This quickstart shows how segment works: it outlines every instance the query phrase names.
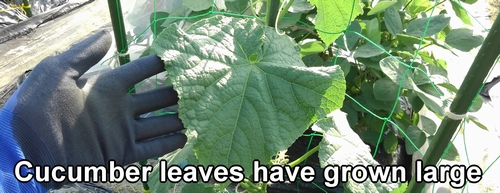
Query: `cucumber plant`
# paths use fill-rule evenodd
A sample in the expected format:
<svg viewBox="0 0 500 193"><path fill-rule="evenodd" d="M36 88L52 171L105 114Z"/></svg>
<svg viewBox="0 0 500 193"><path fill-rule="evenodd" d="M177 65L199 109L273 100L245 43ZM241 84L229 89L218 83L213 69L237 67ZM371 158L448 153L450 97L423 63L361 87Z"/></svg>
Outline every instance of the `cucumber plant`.
<svg viewBox="0 0 500 193"><path fill-rule="evenodd" d="M427 117L418 114L424 105L439 117L443 117L443 108L457 90L448 80L445 61L426 48L432 46L437 46L454 54L452 48L468 51L482 44L482 37L474 35L470 29L452 29L449 24L451 15L456 15L466 24L470 24L470 18L458 1L443 1L432 3L428 0L348 1L292 0L288 1L256 0L183 0L183 7L171 13L159 12L158 16L152 15L152 29L156 38L153 44L144 54L156 53L164 61L169 80L179 95L179 115L187 129L188 141L185 147L160 158L168 161L169 166L188 162L192 165L241 165L247 178L251 176L252 161L256 159L263 163L296 165L318 150L321 168L330 165L379 165L374 159L379 147L388 154L394 154L399 141L403 140L408 154L416 153L426 140L432 139L437 124ZM323 135L321 143L298 160L290 162L284 161L282 153L309 128ZM401 183L357 183L350 181L344 187L349 191L366 190L382 192L389 192L399 187ZM184 183L184 191L225 191L229 183L212 183L208 184ZM156 192L164 192L180 184L158 182L160 172L158 166L150 175L149 187ZM254 183L247 179L238 184L251 192L266 192L266 182ZM442 10L436 15L434 8L440 3L451 3L454 10ZM446 159L459 159L452 148ZM477 99L473 111L478 110L483 101ZM187 28L178 26L182 22L194 23ZM189 18L180 18L189 10ZM475 118L470 116L470 120L480 125ZM366 144L376 148L372 151Z"/></svg>

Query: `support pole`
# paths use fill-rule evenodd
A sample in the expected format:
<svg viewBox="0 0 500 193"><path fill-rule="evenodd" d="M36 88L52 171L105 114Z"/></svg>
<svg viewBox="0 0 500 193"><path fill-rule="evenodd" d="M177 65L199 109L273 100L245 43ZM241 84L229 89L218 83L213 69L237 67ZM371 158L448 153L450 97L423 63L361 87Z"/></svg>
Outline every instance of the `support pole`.
<svg viewBox="0 0 500 193"><path fill-rule="evenodd" d="M30 0L23 0L23 1L22 5L21 5L23 9L26 13L26 16L31 17L33 16L31 8L29 1Z"/></svg>
<svg viewBox="0 0 500 193"><path fill-rule="evenodd" d="M117 51L122 54L124 54L128 52L128 44L126 38L126 33L124 24L123 20L123 16L121 8L120 0L108 0L108 6L110 14L116 45L117 47ZM130 58L128 54L124 55L120 55L118 56L120 65L124 65L124 64L129 62Z"/></svg>
<svg viewBox="0 0 500 193"><path fill-rule="evenodd" d="M500 14L499 14L485 40L473 62L457 94L450 107L450 112L461 115L466 113L477 94L478 91L500 53ZM423 166L432 165L436 165L457 129L462 120L455 120L445 117L441 123L436 134L423 158ZM421 193L426 183L422 182L416 183L415 176L413 176L406 192L409 193Z"/></svg>

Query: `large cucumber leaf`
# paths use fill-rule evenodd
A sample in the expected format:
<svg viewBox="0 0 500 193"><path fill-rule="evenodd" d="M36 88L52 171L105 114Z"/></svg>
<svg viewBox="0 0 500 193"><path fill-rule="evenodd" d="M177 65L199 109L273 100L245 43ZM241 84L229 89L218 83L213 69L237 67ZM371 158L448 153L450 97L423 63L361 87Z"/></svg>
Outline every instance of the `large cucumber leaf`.
<svg viewBox="0 0 500 193"><path fill-rule="evenodd" d="M377 161L373 159L370 153L370 149L353 130L352 130L347 121L346 114L339 110L337 110L316 122L312 127L312 130L323 133L323 138L319 145L320 145L320 149L318 155L321 167L325 167L335 165L344 165L357 166L361 165L365 166L371 166L375 167L380 165ZM399 183L393 183L389 181L385 182L380 182L374 183L369 180L359 183L353 182L355 181L350 178L344 186L351 192L389 192L399 187Z"/></svg>
<svg viewBox="0 0 500 193"><path fill-rule="evenodd" d="M152 49L165 63L166 69L179 97L179 116L188 130L196 130L198 135L192 146L201 165L240 165L245 168L245 176L251 175L252 160L257 159L264 163L269 163L271 157L277 152L288 148L312 123L342 106L346 87L343 74L339 66L319 67L306 67L299 56L299 50L288 36L279 36L273 28L260 25L254 20L219 16L215 16L197 22L184 31L174 24L164 30L153 44Z"/></svg>

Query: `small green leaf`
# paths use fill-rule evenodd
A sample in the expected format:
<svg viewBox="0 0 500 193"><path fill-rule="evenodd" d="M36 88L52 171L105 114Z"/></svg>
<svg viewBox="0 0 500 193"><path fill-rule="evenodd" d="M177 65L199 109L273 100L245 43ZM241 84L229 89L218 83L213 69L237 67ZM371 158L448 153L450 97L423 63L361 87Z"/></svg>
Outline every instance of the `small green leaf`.
<svg viewBox="0 0 500 193"><path fill-rule="evenodd" d="M229 10L236 13L243 13L243 11L245 11L249 5L249 0L233 0L231 1L225 1L225 4L228 10Z"/></svg>
<svg viewBox="0 0 500 193"><path fill-rule="evenodd" d="M374 145L376 145L378 141L379 135L380 134L375 131L370 129L363 132L359 135L362 140L367 143Z"/></svg>
<svg viewBox="0 0 500 193"><path fill-rule="evenodd" d="M453 143L449 143L449 148L444 152L445 154L443 158L444 159L450 161L454 161L459 162L460 160L460 155L458 151L454 145Z"/></svg>
<svg viewBox="0 0 500 193"><path fill-rule="evenodd" d="M360 46L354 50L353 57L356 58L368 58L372 57L377 56L384 53L383 47L379 44L376 46L370 43L366 43L366 44ZM377 47L378 46L380 47ZM381 48L383 49L380 49Z"/></svg>
<svg viewBox="0 0 500 193"><path fill-rule="evenodd" d="M288 11L292 13L301 13L307 11L313 10L315 8L306 0L294 0L294 1L290 7Z"/></svg>
<svg viewBox="0 0 500 193"><path fill-rule="evenodd" d="M398 144L398 140L394 133L393 132L389 132L387 136L385 137L383 145L384 145L384 150L385 148L386 153L391 154L395 152L397 148Z"/></svg>
<svg viewBox="0 0 500 193"><path fill-rule="evenodd" d="M373 15L378 13L397 3L397 1L395 0L382 0L384 1L379 1L368 13L367 15Z"/></svg>
<svg viewBox="0 0 500 193"><path fill-rule="evenodd" d="M396 59L398 59L397 57L393 57L389 56L385 58L383 58L380 62L380 66L382 70L394 83L398 85L402 83L403 88L411 89L414 87L413 86L408 79L412 79L408 76L411 75L411 70L408 70L408 67L403 65L399 63Z"/></svg>
<svg viewBox="0 0 500 193"><path fill-rule="evenodd" d="M312 42L308 42L302 45L298 45L300 46L300 57L303 57L312 54L316 54L322 52L326 49L326 46L320 41L314 41Z"/></svg>
<svg viewBox="0 0 500 193"><path fill-rule="evenodd" d="M429 109L441 117L444 116L444 112L443 110L444 106L443 101L442 101L438 98L428 94L420 90L415 90L417 95L419 96L419 97ZM418 89L416 86L415 89Z"/></svg>
<svg viewBox="0 0 500 193"><path fill-rule="evenodd" d="M325 44L328 46L334 42L341 34L341 32L347 28L349 23L362 13L362 10L360 5L359 0L347 1L336 1L314 0L308 1L317 8L317 14L315 20L315 26L318 30L318 34Z"/></svg>
<svg viewBox="0 0 500 193"><path fill-rule="evenodd" d="M467 12L457 1L453 0L449 1L451 4L456 16L459 17L464 24L473 25Z"/></svg>
<svg viewBox="0 0 500 193"><path fill-rule="evenodd" d="M402 33L403 29L403 27L400 15L398 11L392 5L385 10L384 18L385 24L388 30L391 34L391 35L396 36L401 33Z"/></svg>
<svg viewBox="0 0 500 193"><path fill-rule="evenodd" d="M325 63L321 57L316 54L312 54L304 57L302 57L302 60L307 67L317 67L324 66Z"/></svg>
<svg viewBox="0 0 500 193"><path fill-rule="evenodd" d="M476 0L459 0L463 2L471 5L475 3L476 2L478 1Z"/></svg>
<svg viewBox="0 0 500 193"><path fill-rule="evenodd" d="M445 17L444 14L439 14L439 15L428 18L419 18L414 20L409 23L406 29L406 33L409 35L421 38L424 34L424 30L426 30L426 32L425 36L431 36L435 34L436 34L442 30L448 25L450 21L450 17ZM430 20L429 22L428 24L428 20Z"/></svg>
<svg viewBox="0 0 500 193"><path fill-rule="evenodd" d="M350 50L350 49L354 48L360 37L360 36L353 32L361 33L362 30L360 24L357 20L353 20L355 21L352 21L345 33L341 36L335 41L338 47L342 49L347 50L345 46L346 46L344 42L344 37L346 40L348 49Z"/></svg>
<svg viewBox="0 0 500 193"><path fill-rule="evenodd" d="M373 84L373 89L375 98L378 100L383 101L389 101L394 102L398 93L398 85L394 83L391 79L387 78L383 78L378 80Z"/></svg>
<svg viewBox="0 0 500 193"><path fill-rule="evenodd" d="M168 19L169 13L165 12L158 12L154 13L154 11L150 16L150 23L154 23L154 25L150 28L153 33L155 33L159 34L165 27L161 26L167 17ZM156 17L156 22L155 19L155 15ZM156 28L156 29L154 28L155 26Z"/></svg>
<svg viewBox="0 0 500 193"><path fill-rule="evenodd" d="M368 107L371 107L371 109L378 110L384 110L389 111L391 110L394 103L394 99L393 101L380 101L375 98L373 88L373 83L371 82L366 82L361 85L361 89L362 95L365 99L368 104ZM395 99L395 95L390 98Z"/></svg>
<svg viewBox="0 0 500 193"><path fill-rule="evenodd" d="M467 52L478 46L479 46L483 43L484 39L482 36L473 34L473 30L467 29L453 29L450 32L447 37L446 35L445 43L451 46L452 47L462 51Z"/></svg>
<svg viewBox="0 0 500 193"><path fill-rule="evenodd" d="M434 135L437 129L437 126L435 122L431 119L425 116L421 115L420 114L420 119L423 128L421 128L423 131L429 135Z"/></svg>
<svg viewBox="0 0 500 193"><path fill-rule="evenodd" d="M335 58L329 58L326 62L325 60L324 66L330 66L339 65L341 68L344 74L344 76L347 76L350 71L351 67L351 63L345 58L337 57L336 65L335 62L334 64Z"/></svg>
<svg viewBox="0 0 500 193"><path fill-rule="evenodd" d="M366 33L366 38L370 39L373 42L377 44L380 44L381 38L381 34L379 24L379 22L377 18L374 18L367 23Z"/></svg>
<svg viewBox="0 0 500 193"><path fill-rule="evenodd" d="M428 0L411 0L408 5L406 9L408 12L409 13L414 16L419 14L419 13L428 9L432 7L434 5Z"/></svg>
<svg viewBox="0 0 500 193"><path fill-rule="evenodd" d="M320 144L318 156L321 168L331 165L355 165L374 166L379 165L378 162L373 159L370 153L370 149L350 127L347 122L345 114L339 110L334 111L325 118L319 120L312 126L312 130L323 133L323 138ZM349 187L349 190L353 192L388 192L399 187L399 183L383 182L374 183L369 180L358 183L352 180L348 180L344 186Z"/></svg>
<svg viewBox="0 0 500 193"><path fill-rule="evenodd" d="M483 98L480 96L476 96L469 110L469 112L477 112L482 106L482 105L484 102Z"/></svg>
<svg viewBox="0 0 500 193"><path fill-rule="evenodd" d="M300 18L302 14L300 13L287 13L278 23L278 28L280 29L290 27L295 25Z"/></svg>
<svg viewBox="0 0 500 193"><path fill-rule="evenodd" d="M413 125L410 125L406 130L405 132L408 137L405 141L405 145L407 154L412 155L416 152L417 152L417 149L410 143L412 142L418 148L422 147L426 140L426 136L424 132L423 132L417 127Z"/></svg>
<svg viewBox="0 0 500 193"><path fill-rule="evenodd" d="M183 187L181 193L195 193L193 192L200 193L211 193L215 192L214 187L207 185L209 184L195 183L186 183Z"/></svg>
<svg viewBox="0 0 500 193"><path fill-rule="evenodd" d="M422 42L423 46L424 45L432 43L430 41L412 36L411 36L404 34L397 34L397 38L398 40L403 42L405 45L412 46L415 44L420 44Z"/></svg>
<svg viewBox="0 0 500 193"><path fill-rule="evenodd" d="M185 133L188 139L187 143L185 145L182 149L178 149L163 156L158 159L160 161L166 161L166 166L179 165L186 162L186 161L190 164L197 165L199 163L196 158L195 154L193 150L193 143L196 138L196 132L188 131ZM150 188L151 192L167 192L178 184L169 181L162 183L158 180L149 180L147 183ZM157 165L149 175L149 179L159 179L162 172L160 167Z"/></svg>
<svg viewBox="0 0 500 193"><path fill-rule="evenodd" d="M466 119L467 121L471 121L477 125L479 127L487 131L488 131L488 128L484 125L475 117L471 115L468 115Z"/></svg>
<svg viewBox="0 0 500 193"><path fill-rule="evenodd" d="M395 189L389 193L405 193L408 185L408 183L402 183L400 187L396 189Z"/></svg>
<svg viewBox="0 0 500 193"><path fill-rule="evenodd" d="M415 112L419 112L422 108L424 104L423 102L418 96L415 92L412 92L408 94L408 100L412 107L412 110Z"/></svg>
<svg viewBox="0 0 500 193"><path fill-rule="evenodd" d="M200 11L205 10L211 7L213 1L211 0L183 0L183 5L193 10L194 11ZM221 0L217 0L215 1L219 1Z"/></svg>

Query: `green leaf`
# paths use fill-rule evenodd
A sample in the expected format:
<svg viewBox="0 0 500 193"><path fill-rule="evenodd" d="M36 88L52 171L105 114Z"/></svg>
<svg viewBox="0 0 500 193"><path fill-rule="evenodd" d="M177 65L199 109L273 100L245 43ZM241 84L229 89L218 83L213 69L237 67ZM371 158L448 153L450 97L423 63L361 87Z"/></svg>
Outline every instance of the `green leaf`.
<svg viewBox="0 0 500 193"><path fill-rule="evenodd" d="M197 183L186 183L183 187L181 193L195 193L193 192L200 193L211 193L215 192L214 187L210 186L205 185L207 184Z"/></svg>
<svg viewBox="0 0 500 193"><path fill-rule="evenodd" d="M385 10L384 18L385 24L388 30L391 34L391 35L396 36L401 33L402 33L403 29L403 27L400 15L398 11L392 5Z"/></svg>
<svg viewBox="0 0 500 193"><path fill-rule="evenodd" d="M231 1L225 1L225 4L228 10L229 10L236 13L242 13L246 10L249 5L249 0L235 0Z"/></svg>
<svg viewBox="0 0 500 193"><path fill-rule="evenodd" d="M464 24L473 25L467 12L457 1L452 0L448 2L452 3L451 4L456 16L459 17Z"/></svg>
<svg viewBox="0 0 500 193"><path fill-rule="evenodd" d="M158 159L159 161L164 160L166 161L168 167L175 165L180 165L186 162L193 165L197 165L198 163L193 150L193 142L196 137L196 132L192 131L188 131L185 133L188 138L188 140L184 147L169 153ZM150 180L147 182L152 192L167 192L175 186L177 185L177 183L173 183L169 181L162 183L158 180ZM160 170L161 168L157 165L149 175L149 179L160 179L160 173L165 172Z"/></svg>
<svg viewBox="0 0 500 193"><path fill-rule="evenodd" d="M405 193L408 185L408 183L402 183L400 187L396 189L395 189L389 193Z"/></svg>
<svg viewBox="0 0 500 193"><path fill-rule="evenodd" d="M419 98L423 101L426 106L427 107L432 111L441 117L444 116L444 110L443 112L444 105L443 101L442 101L438 98L424 92L418 89L418 87L415 87L416 94L417 94Z"/></svg>
<svg viewBox="0 0 500 193"><path fill-rule="evenodd" d="M383 58L380 62L380 66L382 70L394 83L398 85L402 83L402 88L412 89L413 87L409 80L410 79L409 75L411 75L411 70L409 70L405 75L405 73L408 69L408 67L403 65L399 63L396 59L400 59L396 57L387 56L389 57Z"/></svg>
<svg viewBox="0 0 500 193"><path fill-rule="evenodd" d="M412 46L415 44L420 44L422 42L423 45L430 44L431 42L427 40L423 40L420 38L415 37L403 34L397 34L397 38L398 40L403 42L405 45Z"/></svg>
<svg viewBox="0 0 500 193"><path fill-rule="evenodd" d="M411 0L408 5L406 9L408 12L409 13L414 16L418 14L423 11L425 11L433 6L433 4L428 0Z"/></svg>
<svg viewBox="0 0 500 193"><path fill-rule="evenodd" d="M406 130L405 132L408 137L405 141L405 145L407 154L412 155L418 150L410 143L410 141L418 148L422 147L426 140L426 136L424 132L423 132L417 127L413 125L410 125Z"/></svg>
<svg viewBox="0 0 500 193"><path fill-rule="evenodd" d="M384 53L384 50L379 48L384 48L379 44L376 46L370 43L366 43L366 44L360 46L354 50L353 57L356 58L368 58L372 57L377 56ZM380 47L377 47L378 46Z"/></svg>
<svg viewBox="0 0 500 193"><path fill-rule="evenodd" d="M194 11L200 11L205 10L211 7L213 2L212 0L183 0L183 5L193 10ZM215 0L218 1L222 1L220 0Z"/></svg>
<svg viewBox="0 0 500 193"><path fill-rule="evenodd" d="M424 104L423 102L418 96L415 92L412 92L408 94L408 101L411 105L414 112L419 112L422 108Z"/></svg>
<svg viewBox="0 0 500 193"><path fill-rule="evenodd" d="M398 2L395 0L386 0L384 1L380 1L369 11L367 15L373 15L378 13L382 11L387 9L389 7L393 5Z"/></svg>
<svg viewBox="0 0 500 193"><path fill-rule="evenodd" d="M360 25L358 21L357 20L353 20L355 21L352 21L345 33L341 36L335 41L338 47L345 50L349 50L353 48L357 43L359 39L360 36L353 32L361 33L362 30ZM346 40L348 49L346 49L344 41L344 37Z"/></svg>
<svg viewBox="0 0 500 193"><path fill-rule="evenodd" d="M435 34L436 34L442 30L448 25L450 21L450 17L445 17L443 13L439 15L430 17L431 18L419 18L412 21L408 24L406 31L407 34L412 36L419 37L419 38L423 36L425 28L426 29L427 29L425 37L426 36L431 36ZM429 24L428 20L430 20Z"/></svg>
<svg viewBox="0 0 500 193"><path fill-rule="evenodd" d="M398 93L398 85L394 83L391 79L387 78L383 78L378 80L373 84L373 88L374 96L377 100L384 101L389 101L394 102Z"/></svg>
<svg viewBox="0 0 500 193"><path fill-rule="evenodd" d="M384 110L389 111L391 110L393 105L394 105L394 100L392 101L380 101L375 98L373 89L374 87L372 82L366 82L368 83L363 83L361 86L361 92L363 93L362 95L365 99L368 104L368 107L371 107L371 109L378 110ZM395 95L390 98L395 99L396 95Z"/></svg>
<svg viewBox="0 0 500 193"><path fill-rule="evenodd" d="M315 26L318 30L318 33L320 37L327 46L331 44L340 36L342 31L346 29L348 24L355 19L358 15L362 14L362 10L360 5L359 0L347 1L339 1L317 0L310 0L309 2L317 8L317 14L315 20Z"/></svg>
<svg viewBox="0 0 500 193"><path fill-rule="evenodd" d="M481 109L482 105L484 102L483 98L480 96L476 96L469 110L469 112L476 112Z"/></svg>
<svg viewBox="0 0 500 193"><path fill-rule="evenodd" d="M300 57L304 57L304 56L312 54L316 54L322 52L326 49L326 46L320 41L314 41L312 42L308 42L302 45L300 45Z"/></svg>
<svg viewBox="0 0 500 193"><path fill-rule="evenodd" d="M475 117L471 115L468 115L466 119L467 121L471 121L477 125L479 127L487 131L488 131L488 128L484 125Z"/></svg>
<svg viewBox="0 0 500 193"><path fill-rule="evenodd" d="M173 11L169 14L169 18L165 19L161 26L164 27L168 27L169 25L178 21L181 21L181 19L176 19L180 17L180 18L185 17L188 12L192 12L191 11L188 7L184 6L181 7Z"/></svg>
<svg viewBox="0 0 500 193"><path fill-rule="evenodd" d="M346 88L343 74L339 66L307 68L302 61L293 41L288 37L277 34L273 28L261 25L254 19L246 19L227 17L218 15L196 22L185 31L172 24L158 36L151 49L165 62L166 69L179 97L179 116L187 130L195 130L200 137L195 140L193 148L200 163L204 165L241 165L245 170L246 177L251 174L252 161L256 159L267 164L275 153L289 147L315 121L342 106ZM250 58L257 56L256 61Z"/></svg>
<svg viewBox="0 0 500 193"><path fill-rule="evenodd" d="M334 62L335 62L335 57L333 58L329 58L326 62L325 60L324 66L330 66L339 65L341 68L344 74L344 76L348 76L347 75L350 71L351 67L351 63L345 58L337 57L336 65Z"/></svg>
<svg viewBox="0 0 500 193"><path fill-rule="evenodd" d="M307 67L317 67L324 66L325 63L321 57L316 54L310 54L312 55L308 55L302 58L302 60Z"/></svg>
<svg viewBox="0 0 500 193"><path fill-rule="evenodd" d="M389 132L387 136L385 137L383 145L384 145L384 148L387 154L391 154L395 152L397 148L398 144L398 140L396 136L393 132Z"/></svg>
<svg viewBox="0 0 500 193"><path fill-rule="evenodd" d="M315 8L306 0L294 0L294 1L290 7L289 7L288 11L292 13L301 13L307 11L313 10Z"/></svg>
<svg viewBox="0 0 500 193"><path fill-rule="evenodd" d="M473 34L473 30L467 29L453 29L450 32L447 37L446 35L445 43L451 46L452 47L462 51L467 52L471 50L476 47L480 46L483 43L484 39L482 36Z"/></svg>
<svg viewBox="0 0 500 193"><path fill-rule="evenodd" d="M374 18L367 23L366 33L366 38L370 39L373 42L377 44L380 44L381 38L381 34L379 24L379 22L377 18Z"/></svg>
<svg viewBox="0 0 500 193"><path fill-rule="evenodd" d="M375 131L370 129L365 131L360 134L360 138L365 142L374 145L376 145L378 141L379 135L379 133Z"/></svg>
<svg viewBox="0 0 500 193"><path fill-rule="evenodd" d="M449 143L449 148L444 152L445 154L443 158L444 159L450 161L454 161L459 162L460 160L460 155L458 151L454 145L453 143Z"/></svg>
<svg viewBox="0 0 500 193"><path fill-rule="evenodd" d="M321 119L315 123L312 127L313 130L323 133L323 138L320 144L320 149L318 155L320 162L320 166L323 168L329 165L362 165L366 166L370 165L374 166L379 165L378 162L373 159L370 153L370 149L350 127L346 119L345 113L337 110L330 114L325 118ZM384 183L379 182L375 183L368 180L364 182L357 183L352 180L348 180L344 187L353 192L388 192L400 186L399 183L384 182Z"/></svg>
<svg viewBox="0 0 500 193"><path fill-rule="evenodd" d="M468 4L472 4L471 5L475 3L476 2L478 1L476 0L460 0L460 1Z"/></svg>
<svg viewBox="0 0 500 193"><path fill-rule="evenodd" d="M160 33L165 27L162 26L163 22L165 18L168 18L169 14L170 13L164 12L158 12L154 13L154 11L150 16L150 23L155 23L153 24L155 25L150 28L153 33ZM155 14L156 16L156 22L155 19ZM156 31L155 32L155 28L153 27L156 27Z"/></svg>
<svg viewBox="0 0 500 193"><path fill-rule="evenodd" d="M435 122L431 119L425 116L421 115L420 114L420 119L423 128L421 128L422 130L423 131L429 135L434 135L437 129L437 126Z"/></svg>
<svg viewBox="0 0 500 193"><path fill-rule="evenodd" d="M286 28L293 26L297 23L298 19L299 21L302 15L301 13L287 13L278 23L278 27L279 29Z"/></svg>

